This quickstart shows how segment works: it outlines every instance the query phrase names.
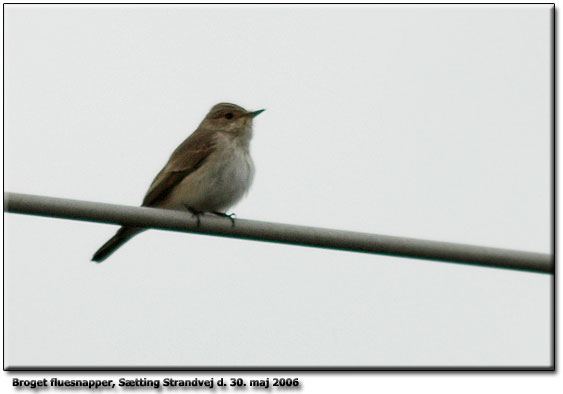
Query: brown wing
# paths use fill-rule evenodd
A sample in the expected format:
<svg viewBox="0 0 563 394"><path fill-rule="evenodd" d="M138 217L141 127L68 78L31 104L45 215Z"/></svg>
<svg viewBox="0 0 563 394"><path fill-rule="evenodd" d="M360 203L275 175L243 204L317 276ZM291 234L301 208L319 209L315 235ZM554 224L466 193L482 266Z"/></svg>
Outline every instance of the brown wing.
<svg viewBox="0 0 563 394"><path fill-rule="evenodd" d="M143 201L143 206L154 206L165 199L172 189L187 176L199 168L215 149L214 139L212 133L206 130L198 129L189 137L174 151L165 167L160 172L153 181Z"/></svg>

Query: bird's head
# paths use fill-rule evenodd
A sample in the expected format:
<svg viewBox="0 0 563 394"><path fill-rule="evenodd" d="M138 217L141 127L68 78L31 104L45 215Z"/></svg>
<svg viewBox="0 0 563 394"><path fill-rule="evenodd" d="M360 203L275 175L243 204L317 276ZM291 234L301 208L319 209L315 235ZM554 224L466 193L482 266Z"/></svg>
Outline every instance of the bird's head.
<svg viewBox="0 0 563 394"><path fill-rule="evenodd" d="M209 129L231 133L237 134L242 133L246 133L250 131L252 127L252 119L264 111L264 109L256 111L248 111L237 105L229 103L219 103L212 108L207 115L200 126Z"/></svg>

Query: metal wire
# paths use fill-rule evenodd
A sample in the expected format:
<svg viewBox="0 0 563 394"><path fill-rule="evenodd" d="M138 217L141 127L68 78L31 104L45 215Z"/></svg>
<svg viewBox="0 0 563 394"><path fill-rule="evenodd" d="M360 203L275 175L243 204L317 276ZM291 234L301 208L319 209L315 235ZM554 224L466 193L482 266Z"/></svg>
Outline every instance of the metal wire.
<svg viewBox="0 0 563 394"><path fill-rule="evenodd" d="M445 261L491 267L516 269L544 273L554 273L554 261L553 256L546 254L426 240L293 225L240 219L236 219L234 227L229 219L207 215L201 217L200 226L191 214L184 212L142 207L135 207L41 196L4 192L4 211L8 212L78 220L118 224L159 229L280 243L404 257Z"/></svg>

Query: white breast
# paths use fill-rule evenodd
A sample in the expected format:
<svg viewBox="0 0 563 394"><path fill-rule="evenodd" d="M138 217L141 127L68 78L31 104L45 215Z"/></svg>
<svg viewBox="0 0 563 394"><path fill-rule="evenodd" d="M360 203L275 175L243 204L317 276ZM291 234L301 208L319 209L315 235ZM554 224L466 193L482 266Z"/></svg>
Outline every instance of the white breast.
<svg viewBox="0 0 563 394"><path fill-rule="evenodd" d="M174 209L185 209L189 207L197 211L202 211L206 212L213 211L225 212L242 198L250 188L254 174L254 166L248 150L238 145L228 138L223 138L217 141L217 148L206 160L202 166L179 183L170 195L164 207Z"/></svg>

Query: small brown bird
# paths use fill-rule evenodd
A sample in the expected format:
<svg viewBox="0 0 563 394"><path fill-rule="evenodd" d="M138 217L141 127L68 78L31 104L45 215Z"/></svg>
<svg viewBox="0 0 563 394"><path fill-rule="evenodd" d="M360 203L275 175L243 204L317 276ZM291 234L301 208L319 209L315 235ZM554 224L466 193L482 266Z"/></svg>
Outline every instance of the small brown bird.
<svg viewBox="0 0 563 394"><path fill-rule="evenodd" d="M168 162L153 181L143 201L142 206L188 211L197 216L205 212L209 212L228 217L234 222L231 215L227 215L226 211L244 196L252 183L254 172L254 167L249 150L249 144L252 137L252 119L265 110L248 111L238 105L227 103L219 103L212 108L196 130L174 151ZM131 238L145 229L137 227L121 227L114 236L103 245L93 256L92 261L101 262Z"/></svg>

